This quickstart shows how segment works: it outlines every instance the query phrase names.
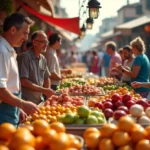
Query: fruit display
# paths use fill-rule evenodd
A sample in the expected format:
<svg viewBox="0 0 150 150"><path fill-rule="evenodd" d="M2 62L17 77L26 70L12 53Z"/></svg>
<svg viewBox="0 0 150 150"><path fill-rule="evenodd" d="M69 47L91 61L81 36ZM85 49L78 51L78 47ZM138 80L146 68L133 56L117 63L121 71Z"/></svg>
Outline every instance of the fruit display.
<svg viewBox="0 0 150 150"><path fill-rule="evenodd" d="M62 115L58 117L58 121L59 121L65 124L71 124L80 125L84 124L93 125L102 124L106 123L106 120L104 115L101 111L95 110L91 110L86 106L79 106L77 109L76 114L74 113L68 113L64 115Z"/></svg>
<svg viewBox="0 0 150 150"><path fill-rule="evenodd" d="M102 88L99 88L92 85L78 85L68 88L68 91L67 92L72 95L88 95L86 96L91 95L104 95L104 92Z"/></svg>
<svg viewBox="0 0 150 150"><path fill-rule="evenodd" d="M50 125L44 120L42 120L41 119L33 122L33 124L29 126L26 125L26 126L19 127L18 130L16 127L9 123L4 123L0 125L0 149L3 150L61 150L71 150L73 149L77 150L81 150L83 145L83 141L81 137L75 136L71 134L68 134L67 135L65 126L61 123L59 122L55 122Z"/></svg>
<svg viewBox="0 0 150 150"><path fill-rule="evenodd" d="M135 123L130 117L126 116L122 117L121 117L117 125L109 123L110 124L105 124L99 129L93 127L86 129L83 135L85 142L85 143L87 147L92 149L107 150L150 150L150 126L144 128L138 124Z"/></svg>
<svg viewBox="0 0 150 150"><path fill-rule="evenodd" d="M122 83L120 84L115 84L107 85L103 86L103 88L106 92L112 90L116 90L121 87L124 87L128 89L129 91L133 89L128 85L126 83Z"/></svg>
<svg viewBox="0 0 150 150"><path fill-rule="evenodd" d="M67 113L77 114L76 113L76 107L72 106L68 107L65 107L59 104L56 106L49 106L51 105L42 106L41 105L39 114L38 112L36 112L28 117L26 121L25 120L24 124L30 124L34 121L38 119L43 119L47 121L49 123L51 123L57 121L59 116L64 115Z"/></svg>
<svg viewBox="0 0 150 150"><path fill-rule="evenodd" d="M59 104L65 107L76 106L84 105L85 98L82 96L70 96L66 93L62 93L64 94L59 95L61 96L53 95L48 99L46 101L44 105L58 106L57 105Z"/></svg>
<svg viewBox="0 0 150 150"><path fill-rule="evenodd" d="M86 81L82 79L76 78L70 80L66 79L68 80L63 80L63 82L58 86L57 87L58 91L60 89L67 88L77 85L82 85L86 84Z"/></svg>
<svg viewBox="0 0 150 150"><path fill-rule="evenodd" d="M101 77L97 78L96 79L94 78L89 78L88 81L89 84L94 85L100 86L109 85L114 84L112 85L116 84L116 86L119 82L116 78L108 77Z"/></svg>
<svg viewBox="0 0 150 150"><path fill-rule="evenodd" d="M139 97L138 99L134 97L129 94L125 94L122 96L118 94L114 93L116 94L113 94L110 98L104 99L103 100L98 102L94 102L94 98L92 102L91 101L90 99L90 104L94 105L92 106L100 109L101 109L105 115L105 116L108 120L110 117L115 117L113 118L117 120L121 117L128 114L129 112L129 110L132 105L140 103L141 99Z"/></svg>
<svg viewBox="0 0 150 150"><path fill-rule="evenodd" d="M121 97L127 94L128 96L129 94L132 98L133 101L133 99L136 100L143 98L138 94L136 93L132 90L128 90L128 88L124 87L120 87L116 90L113 90L109 92L105 95L104 96L96 97L89 98L88 102L88 106L91 107L96 107L94 106L95 104L95 103L98 103L103 101L110 100L114 94L117 94ZM99 104L96 104L97 105Z"/></svg>

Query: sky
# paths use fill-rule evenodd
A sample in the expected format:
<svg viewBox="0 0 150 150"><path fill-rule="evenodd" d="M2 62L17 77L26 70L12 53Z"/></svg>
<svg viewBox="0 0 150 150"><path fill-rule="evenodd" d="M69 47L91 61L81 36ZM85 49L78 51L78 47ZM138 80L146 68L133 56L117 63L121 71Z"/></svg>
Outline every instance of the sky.
<svg viewBox="0 0 150 150"><path fill-rule="evenodd" d="M99 31L99 27L101 24L103 19L109 17L117 16L117 10L118 10L123 6L127 4L127 0L98 0L101 4L102 8L100 9L100 13L98 19L95 19L94 21L94 25L92 30L88 30L87 33L90 34L95 34ZM75 17L79 16L79 0L60 0L61 3L60 3L63 8L65 8L68 15L68 17ZM129 2L130 4L138 2L140 2L140 0L129 0ZM80 4L81 3L85 0L80 0ZM88 0L86 0L86 3L85 3L87 6ZM84 18L87 16L83 15Z"/></svg>

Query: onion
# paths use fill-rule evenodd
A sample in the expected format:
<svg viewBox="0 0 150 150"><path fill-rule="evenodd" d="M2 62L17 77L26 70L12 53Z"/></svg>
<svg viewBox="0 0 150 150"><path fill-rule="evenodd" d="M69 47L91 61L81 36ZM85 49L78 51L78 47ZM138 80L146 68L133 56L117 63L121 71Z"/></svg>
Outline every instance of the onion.
<svg viewBox="0 0 150 150"><path fill-rule="evenodd" d="M139 124L144 125L150 125L150 120L147 116L144 116L140 117L140 119L138 121Z"/></svg>
<svg viewBox="0 0 150 150"><path fill-rule="evenodd" d="M148 107L145 112L148 118L149 117L150 119L150 107Z"/></svg>
<svg viewBox="0 0 150 150"><path fill-rule="evenodd" d="M130 114L135 117L141 117L143 113L144 110L142 106L138 104L134 104L136 105L131 106L130 110Z"/></svg>

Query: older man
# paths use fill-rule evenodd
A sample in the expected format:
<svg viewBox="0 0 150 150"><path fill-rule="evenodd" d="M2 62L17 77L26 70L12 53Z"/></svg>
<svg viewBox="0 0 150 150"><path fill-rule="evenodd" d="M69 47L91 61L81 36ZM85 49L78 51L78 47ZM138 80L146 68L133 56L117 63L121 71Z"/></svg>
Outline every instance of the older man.
<svg viewBox="0 0 150 150"><path fill-rule="evenodd" d="M38 111L38 109L34 103L28 102L25 101L20 98L20 84L19 79L18 68L16 60L16 55L15 51L12 47L20 47L23 41L27 40L30 28L31 23L33 22L27 17L22 14L18 13L14 13L6 18L4 22L3 29L3 34L0 38L0 90L0 124L5 122L9 122L17 126L19 121L20 108L26 112L28 114L35 113L33 112ZM21 114L23 114L23 111L21 111Z"/></svg>
<svg viewBox="0 0 150 150"><path fill-rule="evenodd" d="M55 93L54 91L50 89L50 77L49 79L50 74L47 66L47 62L45 58L41 53L46 51L46 50L48 43L47 37L45 33L44 32L39 30L33 33L31 38L32 42L32 48L21 55L18 62L19 66L20 77L21 81L22 89L22 95L25 100L31 100L35 103L38 104L42 101L44 100L43 95L43 94L49 97Z"/></svg>

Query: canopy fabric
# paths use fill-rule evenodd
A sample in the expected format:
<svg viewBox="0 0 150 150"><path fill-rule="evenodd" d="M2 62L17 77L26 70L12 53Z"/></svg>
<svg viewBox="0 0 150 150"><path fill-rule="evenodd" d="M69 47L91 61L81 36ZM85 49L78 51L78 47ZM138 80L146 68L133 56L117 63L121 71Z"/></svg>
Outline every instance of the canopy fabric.
<svg viewBox="0 0 150 150"><path fill-rule="evenodd" d="M73 18L55 18L41 14L34 10L29 7L28 6L21 3L20 4L21 6L29 12L33 14L35 16L39 18L47 23L51 25L55 25L60 27L64 29L74 33L76 34L80 34L79 21L79 17Z"/></svg>
<svg viewBox="0 0 150 150"><path fill-rule="evenodd" d="M125 34L131 34L131 30L134 28L141 26L145 24L150 23L150 14L146 14L148 15L145 15L141 17L128 22L117 26L114 30L116 32L120 31L124 33Z"/></svg>

